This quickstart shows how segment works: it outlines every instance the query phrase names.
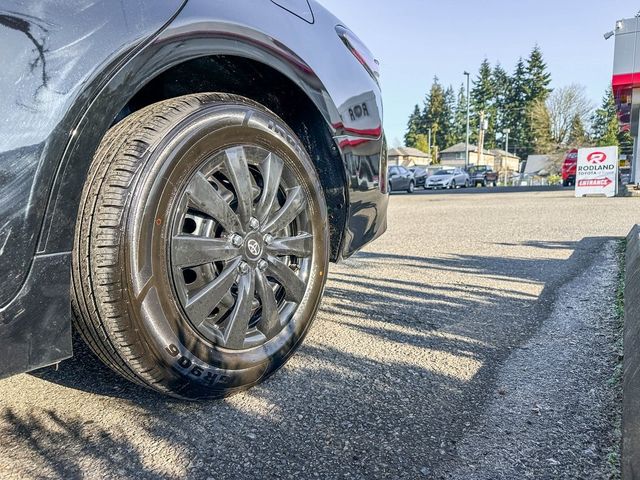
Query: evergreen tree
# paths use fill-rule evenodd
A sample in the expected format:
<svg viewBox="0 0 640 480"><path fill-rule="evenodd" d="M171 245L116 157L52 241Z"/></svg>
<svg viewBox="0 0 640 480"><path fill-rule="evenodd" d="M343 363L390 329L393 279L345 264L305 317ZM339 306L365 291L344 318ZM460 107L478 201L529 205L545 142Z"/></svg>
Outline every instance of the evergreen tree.
<svg viewBox="0 0 640 480"><path fill-rule="evenodd" d="M417 136L420 132L419 130L420 128L421 114L419 106L416 104L413 112L410 116L407 125L407 131L404 138L404 142L407 147L411 147L416 148Z"/></svg>
<svg viewBox="0 0 640 480"><path fill-rule="evenodd" d="M473 115L471 124L471 128L473 143L477 143L480 123L481 112L484 112L484 117L488 122L489 127L485 134L485 140L484 145L485 149L495 148L495 107L494 102L495 94L492 79L492 70L489 62L486 58L482 63L479 70L478 76L471 91L471 102L473 106Z"/></svg>
<svg viewBox="0 0 640 480"><path fill-rule="evenodd" d="M601 107L595 112L592 122L592 135L596 146L619 146L620 137L621 137L615 102L611 87L609 87L606 92L603 98Z"/></svg>
<svg viewBox="0 0 640 480"><path fill-rule="evenodd" d="M543 138L546 134L546 125L550 120L547 109L542 107L552 90L549 87L551 80L551 76L544 61L540 48L536 44L527 60L525 82L526 99L527 101L526 110L528 114L523 120L525 127L525 144L527 147L523 153L527 155L534 153L546 153L548 147L546 142L551 143L549 134L549 139ZM537 118L536 115L542 115Z"/></svg>
<svg viewBox="0 0 640 480"><path fill-rule="evenodd" d="M460 143L466 141L467 104L466 88L462 83L458 92L456 104L454 109L453 132L453 140L452 144Z"/></svg>
<svg viewBox="0 0 640 480"><path fill-rule="evenodd" d="M571 124L568 137L568 146L573 147L582 147L587 145L588 141L586 131L584 125L580 116L576 114L573 118Z"/></svg>
<svg viewBox="0 0 640 480"><path fill-rule="evenodd" d="M514 72L510 78L510 84L507 97L505 100L505 126L511 130L510 137L510 150L523 158L530 148L529 144L527 110L526 65L521 57L517 63Z"/></svg>
<svg viewBox="0 0 640 480"><path fill-rule="evenodd" d="M443 127L443 143L439 145L441 149L445 149L455 144L456 142L455 120L456 100L455 92L452 86L449 86L445 92L445 106L442 117Z"/></svg>
<svg viewBox="0 0 640 480"><path fill-rule="evenodd" d="M527 61L526 72L526 82L527 100L532 103L540 100L545 102L552 90L549 87L551 80L551 75L547 70L547 66L543 59L543 55L540 48L536 45L533 49Z"/></svg>
<svg viewBox="0 0 640 480"><path fill-rule="evenodd" d="M429 93L426 98L422 115L421 128L420 133L427 134L430 128L431 130L432 146L437 146L440 150L444 148L448 125L445 92L437 77L435 77Z"/></svg>
<svg viewBox="0 0 640 480"><path fill-rule="evenodd" d="M494 127L496 134L496 144L499 138L501 141L501 148L504 148L503 144L504 130L509 127L507 114L509 105L511 82L509 76L499 62L494 68L492 74L492 79L494 95L493 108L495 115Z"/></svg>

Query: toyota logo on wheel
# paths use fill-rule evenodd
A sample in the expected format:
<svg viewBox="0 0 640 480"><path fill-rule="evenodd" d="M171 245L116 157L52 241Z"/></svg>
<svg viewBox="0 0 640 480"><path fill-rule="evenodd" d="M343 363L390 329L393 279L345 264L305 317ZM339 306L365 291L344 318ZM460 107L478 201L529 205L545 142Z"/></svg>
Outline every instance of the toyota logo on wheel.
<svg viewBox="0 0 640 480"><path fill-rule="evenodd" d="M258 256L260 253L260 246L259 244L256 240L252 239L247 243L247 247L249 251L252 256Z"/></svg>
<svg viewBox="0 0 640 480"><path fill-rule="evenodd" d="M600 151L596 152L593 152L587 156L587 161L592 164L600 164L605 162L607 158L607 155L603 152L598 152Z"/></svg>

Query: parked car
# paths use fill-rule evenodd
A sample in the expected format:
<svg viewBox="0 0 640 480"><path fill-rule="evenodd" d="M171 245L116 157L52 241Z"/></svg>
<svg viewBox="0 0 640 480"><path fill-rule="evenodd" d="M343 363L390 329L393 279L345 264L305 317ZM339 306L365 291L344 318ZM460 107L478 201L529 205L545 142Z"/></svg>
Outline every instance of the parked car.
<svg viewBox="0 0 640 480"><path fill-rule="evenodd" d="M406 191L409 193L413 193L415 189L416 183L412 172L405 167L400 165L401 166L389 166L388 181L388 188L389 192L400 191Z"/></svg>
<svg viewBox="0 0 640 480"><path fill-rule="evenodd" d="M470 186L470 179L468 173L459 168L451 168L449 169L443 169L438 171L427 179L426 189L441 189L445 188L450 189L454 189L460 187L466 188Z"/></svg>
<svg viewBox="0 0 640 480"><path fill-rule="evenodd" d="M567 155L564 160L562 167L562 181L564 187L573 186L575 185L577 169L578 151L577 149L572 149Z"/></svg>
<svg viewBox="0 0 640 480"><path fill-rule="evenodd" d="M421 187L426 189L426 181L429 175L427 167L418 166L414 166L409 169L413 174L414 179L415 183L415 187L417 188Z"/></svg>
<svg viewBox="0 0 640 480"><path fill-rule="evenodd" d="M467 171L469 175L470 179L470 184L474 187L480 186L485 187L490 185L494 187L497 186L498 180L498 173L493 171L492 167L480 165L478 166L473 166L469 167Z"/></svg>
<svg viewBox="0 0 640 480"><path fill-rule="evenodd" d="M386 163L377 62L358 37L316 1L213 2L197 0L114 2L103 0L77 2L5 0L0 17L0 43L11 56L0 77L0 305L0 378L57 363L71 356L72 323L96 355L111 368L138 385L184 399L223 397L253 386L274 374L300 345L317 313L330 262L348 257L386 231ZM353 172L363 180L350 182Z"/></svg>

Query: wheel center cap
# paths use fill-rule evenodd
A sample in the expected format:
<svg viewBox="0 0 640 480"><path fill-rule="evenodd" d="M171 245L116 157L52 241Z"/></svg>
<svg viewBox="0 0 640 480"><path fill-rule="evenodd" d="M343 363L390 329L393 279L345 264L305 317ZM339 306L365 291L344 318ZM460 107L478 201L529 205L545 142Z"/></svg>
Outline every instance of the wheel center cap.
<svg viewBox="0 0 640 480"><path fill-rule="evenodd" d="M261 239L252 236L248 238L245 242L245 254L246 258L253 261L257 260L262 256L263 250L263 245Z"/></svg>

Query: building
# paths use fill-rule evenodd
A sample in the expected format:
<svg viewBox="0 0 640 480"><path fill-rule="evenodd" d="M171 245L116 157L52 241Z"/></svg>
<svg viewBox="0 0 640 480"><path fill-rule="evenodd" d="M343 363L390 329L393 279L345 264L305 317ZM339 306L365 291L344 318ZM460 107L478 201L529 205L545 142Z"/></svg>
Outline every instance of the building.
<svg viewBox="0 0 640 480"><path fill-rule="evenodd" d="M416 165L429 165L432 163L432 159L431 155L414 148L408 147L402 147L398 148L393 148L388 151L388 161L390 165L402 165L406 167L410 167Z"/></svg>
<svg viewBox="0 0 640 480"><path fill-rule="evenodd" d="M469 165L484 165L489 166L496 171L511 171L515 172L519 171L520 162L520 158L503 150L496 149L490 150L485 150L480 159L477 145L469 144ZM440 163L449 166L463 168L465 167L466 143L459 143L440 152Z"/></svg>
<svg viewBox="0 0 640 480"><path fill-rule="evenodd" d="M617 21L614 34L616 41L615 46L614 69L612 84L622 130L623 129L629 130L634 140L634 149L632 165L631 183L640 184L640 126L640 17Z"/></svg>

